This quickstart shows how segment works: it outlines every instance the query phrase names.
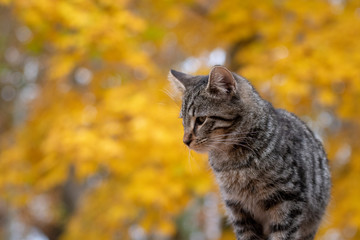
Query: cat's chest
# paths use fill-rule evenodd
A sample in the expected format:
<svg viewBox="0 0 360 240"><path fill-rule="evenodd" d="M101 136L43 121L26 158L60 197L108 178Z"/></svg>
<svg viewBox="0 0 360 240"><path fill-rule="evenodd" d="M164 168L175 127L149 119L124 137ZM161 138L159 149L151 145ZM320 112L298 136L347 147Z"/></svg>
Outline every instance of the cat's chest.
<svg viewBox="0 0 360 240"><path fill-rule="evenodd" d="M261 184L262 175L259 169L254 166L254 162L251 162L246 159L242 159L238 157L222 155L210 155L209 160L215 174L218 183L223 193L229 194L244 195L248 195L257 191Z"/></svg>
<svg viewBox="0 0 360 240"><path fill-rule="evenodd" d="M215 172L215 175L218 182L222 190L226 192L233 192L237 194L237 195L242 192L248 189L251 186L248 186L250 181L254 178L254 173L249 169L243 170L230 170Z"/></svg>
<svg viewBox="0 0 360 240"><path fill-rule="evenodd" d="M222 197L225 202L227 201L239 203L244 210L251 213L253 217L256 221L266 227L269 221L269 216L265 214L263 210L259 205L259 199L261 199L268 194L264 186L265 184L257 172L254 172L254 170L248 169L247 170L235 171L235 170L223 172L215 173L216 178L218 183L220 187ZM234 214L231 209L227 208L227 212L231 220L236 218Z"/></svg>
<svg viewBox="0 0 360 240"><path fill-rule="evenodd" d="M257 198L261 195L263 195L264 187L264 179L262 178L260 173L250 168L246 169L238 170L231 170L219 172L215 172L215 175L223 196L227 198L233 198L246 200L247 199Z"/></svg>

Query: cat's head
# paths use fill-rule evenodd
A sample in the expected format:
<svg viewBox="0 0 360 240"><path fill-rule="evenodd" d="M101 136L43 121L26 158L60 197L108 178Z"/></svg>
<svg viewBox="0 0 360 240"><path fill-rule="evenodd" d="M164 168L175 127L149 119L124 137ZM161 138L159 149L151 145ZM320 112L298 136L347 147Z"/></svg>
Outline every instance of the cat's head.
<svg viewBox="0 0 360 240"><path fill-rule="evenodd" d="M169 76L170 81L177 91L182 92L182 106L180 116L183 120L184 132L183 142L190 148L199 152L207 152L219 148L223 148L230 145L235 141L234 136L234 132L238 131L244 121L244 115L247 110L245 105L250 97L243 93L244 88L248 88L246 92L253 91L252 86L244 84L239 76L230 72L229 70L222 66L216 66L211 69L209 75L199 76L194 76L173 70L170 71Z"/></svg>

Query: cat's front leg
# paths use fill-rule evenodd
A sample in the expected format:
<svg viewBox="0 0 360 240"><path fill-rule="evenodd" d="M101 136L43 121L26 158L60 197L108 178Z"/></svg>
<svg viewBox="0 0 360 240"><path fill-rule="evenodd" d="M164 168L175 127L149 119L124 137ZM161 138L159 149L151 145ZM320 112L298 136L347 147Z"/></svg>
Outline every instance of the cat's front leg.
<svg viewBox="0 0 360 240"><path fill-rule="evenodd" d="M302 231L303 217L303 211L301 205L294 202L287 202L274 207L272 209L268 209L267 213L270 217L270 222L267 227L266 232L268 232L268 240L305 240L302 236L303 235ZM310 235L306 240L312 240Z"/></svg>
<svg viewBox="0 0 360 240"><path fill-rule="evenodd" d="M316 230L313 229L309 231L306 232L308 233L303 233L302 230L296 227L292 228L289 228L286 230L281 231L277 230L273 231L269 236L267 239L268 240L312 240L315 238Z"/></svg>
<svg viewBox="0 0 360 240"><path fill-rule="evenodd" d="M236 239L239 240L263 240L261 226L257 226L257 224L253 222L254 221L244 218L240 219L242 220L238 219L237 221L233 222L234 230L236 235Z"/></svg>
<svg viewBox="0 0 360 240"><path fill-rule="evenodd" d="M234 228L237 240L262 240L264 239L262 225L257 222L252 216L249 212L242 208L241 204L239 202L228 200L226 200L225 203L230 216L230 219Z"/></svg>

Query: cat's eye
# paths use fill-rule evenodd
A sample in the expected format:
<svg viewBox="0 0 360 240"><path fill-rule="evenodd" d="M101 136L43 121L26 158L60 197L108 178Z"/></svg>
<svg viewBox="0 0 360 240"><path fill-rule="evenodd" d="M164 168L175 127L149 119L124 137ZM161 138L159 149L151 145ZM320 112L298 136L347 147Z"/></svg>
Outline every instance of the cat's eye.
<svg viewBox="0 0 360 240"><path fill-rule="evenodd" d="M195 121L196 126L197 125L201 125L205 122L206 118L205 116L201 117L197 117Z"/></svg>

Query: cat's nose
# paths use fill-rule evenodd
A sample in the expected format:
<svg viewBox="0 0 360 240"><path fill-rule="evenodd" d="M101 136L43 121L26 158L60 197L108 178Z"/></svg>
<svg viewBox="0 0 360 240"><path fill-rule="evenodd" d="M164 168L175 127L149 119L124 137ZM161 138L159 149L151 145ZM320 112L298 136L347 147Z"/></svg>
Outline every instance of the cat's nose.
<svg viewBox="0 0 360 240"><path fill-rule="evenodd" d="M188 147L192 141L192 134L191 133L189 134L184 134L183 141Z"/></svg>

